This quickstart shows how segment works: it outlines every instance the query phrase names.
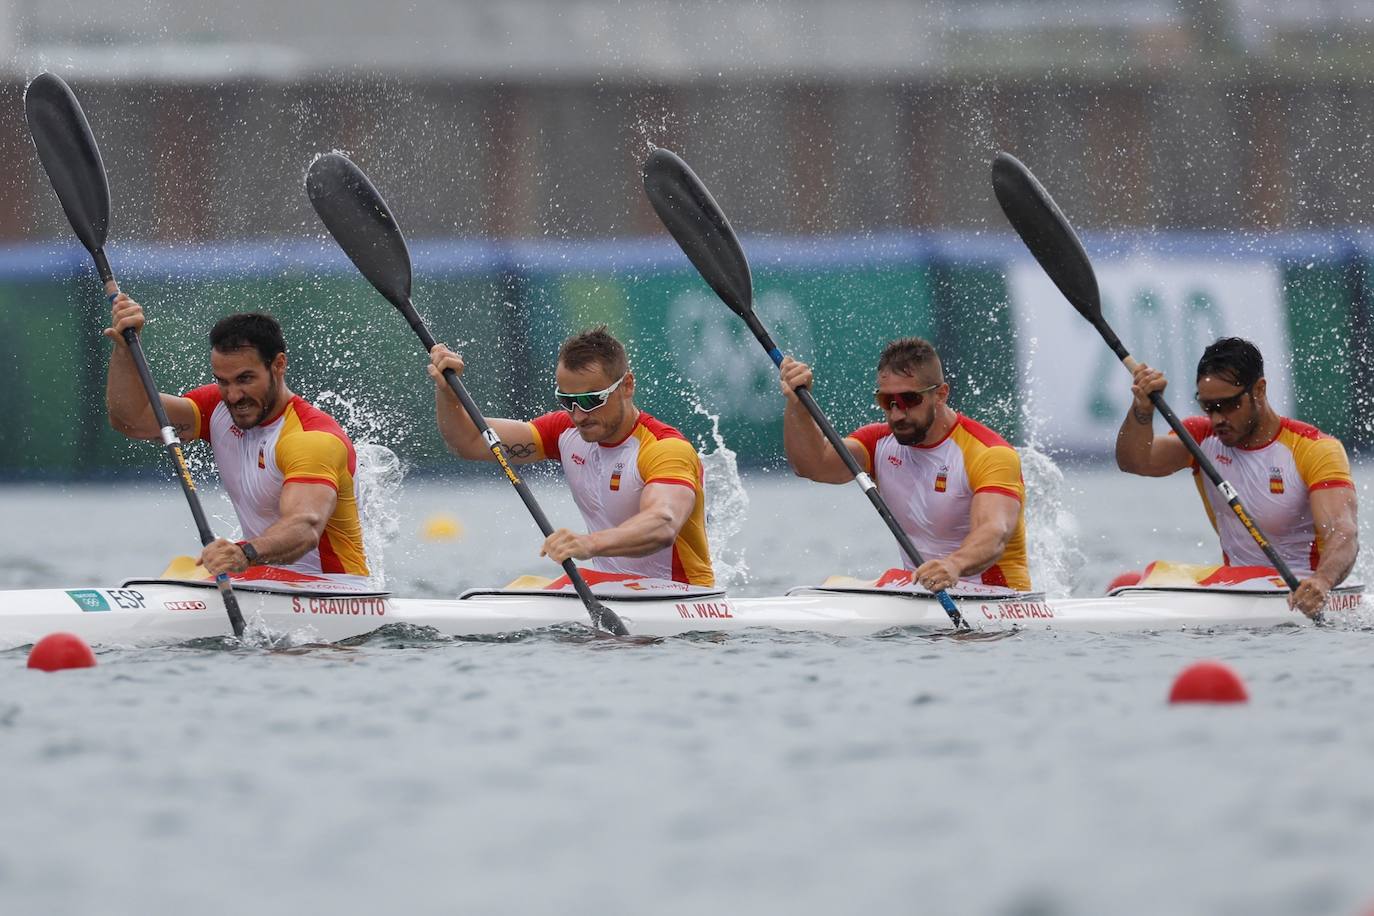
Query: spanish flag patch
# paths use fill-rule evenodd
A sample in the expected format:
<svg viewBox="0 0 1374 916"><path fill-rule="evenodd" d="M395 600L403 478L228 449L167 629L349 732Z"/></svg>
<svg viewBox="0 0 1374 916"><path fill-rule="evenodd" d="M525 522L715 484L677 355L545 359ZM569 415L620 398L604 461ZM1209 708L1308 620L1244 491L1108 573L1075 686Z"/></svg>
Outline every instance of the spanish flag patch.
<svg viewBox="0 0 1374 916"><path fill-rule="evenodd" d="M619 472L615 472L610 476L609 483L609 489L612 491L617 491L620 489L621 475Z"/></svg>
<svg viewBox="0 0 1374 916"><path fill-rule="evenodd" d="M1282 494L1285 492L1282 474L1280 468L1270 468L1269 487L1271 494Z"/></svg>
<svg viewBox="0 0 1374 916"><path fill-rule="evenodd" d="M257 461L257 467L261 470L266 468L265 462L264 447L260 445Z"/></svg>
<svg viewBox="0 0 1374 916"><path fill-rule="evenodd" d="M934 491L940 493L946 492L947 488L947 482L948 474L947 469L941 467L934 480Z"/></svg>

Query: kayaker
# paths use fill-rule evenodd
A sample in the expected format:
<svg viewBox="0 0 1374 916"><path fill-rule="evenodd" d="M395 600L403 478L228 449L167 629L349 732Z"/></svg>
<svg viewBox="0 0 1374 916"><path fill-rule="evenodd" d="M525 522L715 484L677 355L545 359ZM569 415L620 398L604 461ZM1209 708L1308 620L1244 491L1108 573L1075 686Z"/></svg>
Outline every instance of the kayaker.
<svg viewBox="0 0 1374 916"><path fill-rule="evenodd" d="M526 421L487 418L514 463L558 460L588 530L584 534L560 527L544 541L540 553L561 564L565 559L584 560L595 570L709 586L715 583L706 534L702 463L694 448L679 431L634 406L635 381L624 346L602 325L571 336L561 346L556 365L554 398L561 409ZM465 361L442 343L432 350L428 373L436 380L436 413L439 429L450 450L465 459L495 461L493 454L441 375L446 367L462 374Z"/></svg>
<svg viewBox="0 0 1374 916"><path fill-rule="evenodd" d="M218 539L203 549L198 563L212 574L245 572L251 566L271 566L306 575L321 576L342 584L366 585L368 573L357 501L356 458L352 442L333 418L292 392L284 379L287 366L286 344L279 323L268 314L234 314L219 321L209 333L210 365L215 382L178 395L160 395L169 420L180 440L208 440L219 472L239 520L242 540ZM111 326L103 331L114 343L108 370L106 397L110 425L130 438L156 440L162 436L122 333L127 327L142 333L146 318L139 303L121 293L113 303Z"/></svg>
<svg viewBox="0 0 1374 916"><path fill-rule="evenodd" d="M932 591L954 587L960 581L1007 587L1019 591L1031 590L1027 558L1024 513L1025 490L1018 453L995 432L948 406L949 390L936 349L924 339L910 336L889 342L878 359L875 400L886 421L861 426L844 440L859 465L873 477L896 518L926 562L914 571L915 580ZM846 483L854 478L795 395L794 388L814 385L812 367L785 355L780 366L781 389L786 397L783 426L785 452L796 474L822 483ZM905 569L913 566L904 553L900 558Z"/></svg>
<svg viewBox="0 0 1374 916"><path fill-rule="evenodd" d="M1289 597L1289 604L1311 617L1320 611L1330 590L1348 577L1358 552L1357 500L1346 453L1340 441L1311 425L1279 415L1268 400L1262 355L1254 343L1226 336L1206 347L1196 369L1196 399L1204 414L1183 420L1183 425L1236 490L1243 506L1299 579L1299 588ZM1166 476L1190 467L1209 519L1218 534L1224 563L1229 566L1268 566L1270 562L1213 484L1203 476L1184 444L1173 434L1158 438L1154 431L1155 408L1148 396L1167 387L1164 374L1142 363L1132 375L1132 404L1118 434L1115 457L1121 470L1144 476Z"/></svg>

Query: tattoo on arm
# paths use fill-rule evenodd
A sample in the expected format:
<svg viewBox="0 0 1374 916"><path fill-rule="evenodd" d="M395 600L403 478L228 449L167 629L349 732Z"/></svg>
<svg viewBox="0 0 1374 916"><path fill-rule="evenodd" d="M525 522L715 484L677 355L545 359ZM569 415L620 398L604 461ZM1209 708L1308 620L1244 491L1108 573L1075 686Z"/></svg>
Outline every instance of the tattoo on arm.
<svg viewBox="0 0 1374 916"><path fill-rule="evenodd" d="M1132 415L1136 422L1142 425L1150 425L1152 422L1152 412L1144 410L1138 407L1133 406L1132 411Z"/></svg>
<svg viewBox="0 0 1374 916"><path fill-rule="evenodd" d="M507 450L512 457L519 458L526 458L533 457L536 453L533 443L515 443L507 446Z"/></svg>

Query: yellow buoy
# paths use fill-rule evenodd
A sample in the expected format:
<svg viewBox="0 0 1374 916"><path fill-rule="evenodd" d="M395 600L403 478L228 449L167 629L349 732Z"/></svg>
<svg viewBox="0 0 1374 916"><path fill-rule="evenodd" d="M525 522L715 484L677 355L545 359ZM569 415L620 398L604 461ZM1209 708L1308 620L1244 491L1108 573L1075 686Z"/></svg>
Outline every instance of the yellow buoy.
<svg viewBox="0 0 1374 916"><path fill-rule="evenodd" d="M434 541L455 540L463 537L463 527L456 517L445 513L437 513L429 517L424 523L422 529L422 537L426 540Z"/></svg>

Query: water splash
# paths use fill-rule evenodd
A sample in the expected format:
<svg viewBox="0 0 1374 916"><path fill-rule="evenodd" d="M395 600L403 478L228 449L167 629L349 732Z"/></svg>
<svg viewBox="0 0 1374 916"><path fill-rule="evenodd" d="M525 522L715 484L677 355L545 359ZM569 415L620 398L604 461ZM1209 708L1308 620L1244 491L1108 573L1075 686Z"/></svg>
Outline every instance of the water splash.
<svg viewBox="0 0 1374 916"><path fill-rule="evenodd" d="M732 543L742 531L748 514L749 498L739 473L736 453L727 446L720 432L719 416L710 412L699 402L693 393L688 393L694 412L706 418L712 423L710 437L714 444L714 450L709 452L699 450L704 472L705 482L707 534L717 586L724 587L741 584L747 580L749 569L744 550Z"/></svg>
<svg viewBox="0 0 1374 916"><path fill-rule="evenodd" d="M326 390L315 396L314 403L334 416L353 441L357 460L355 477L359 512L371 583L376 588L385 588L385 547L397 539L400 528L399 498L406 467L397 454L381 442L392 437L386 415L336 391Z"/></svg>
<svg viewBox="0 0 1374 916"><path fill-rule="evenodd" d="M1087 564L1087 557L1077 544L1079 528L1077 519L1066 506L1066 484L1064 474L1047 452L1041 450L1032 439L1018 449L1021 459L1027 494L1026 512L1027 542L1033 586L1050 597L1068 597Z"/></svg>
<svg viewBox="0 0 1374 916"><path fill-rule="evenodd" d="M1029 382L1038 342L1033 336L1029 342L1023 388L1027 393L1021 408L1025 444L1018 448L1026 487L1026 509L1027 547L1032 582L1036 590L1044 591L1048 597L1067 597L1087 564L1087 557L1078 545L1078 521L1066 505L1066 484L1064 475L1043 444L1043 413L1036 408L1034 390Z"/></svg>
<svg viewBox="0 0 1374 916"><path fill-rule="evenodd" d="M400 529L399 498L406 468L393 450L378 443L364 442L355 445L357 464L358 509L362 522L364 547L368 561L371 583L378 588L385 587L385 548L397 539Z"/></svg>
<svg viewBox="0 0 1374 916"><path fill-rule="evenodd" d="M377 409L364 397L353 397L335 390L323 390L310 400L314 405L327 412L336 420L354 442L376 442L393 441L402 430L394 428L396 420L393 414Z"/></svg>

